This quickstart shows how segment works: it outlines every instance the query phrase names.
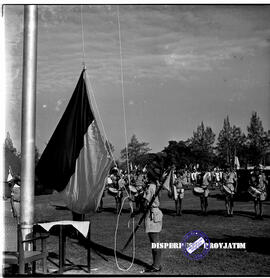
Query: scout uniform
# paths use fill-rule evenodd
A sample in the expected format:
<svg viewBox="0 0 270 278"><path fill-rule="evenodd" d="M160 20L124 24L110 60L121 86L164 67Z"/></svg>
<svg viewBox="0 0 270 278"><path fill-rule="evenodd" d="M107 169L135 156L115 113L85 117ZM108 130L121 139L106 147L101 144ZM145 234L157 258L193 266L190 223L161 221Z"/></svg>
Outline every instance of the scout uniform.
<svg viewBox="0 0 270 278"><path fill-rule="evenodd" d="M158 233L161 231L162 227L162 221L163 215L160 209L159 208L160 203L157 195L152 205L150 210L147 213L145 220L145 232L148 233ZM149 203L151 200L155 193L157 188L156 184L152 183L150 183L147 188L145 193L145 197L144 197Z"/></svg>

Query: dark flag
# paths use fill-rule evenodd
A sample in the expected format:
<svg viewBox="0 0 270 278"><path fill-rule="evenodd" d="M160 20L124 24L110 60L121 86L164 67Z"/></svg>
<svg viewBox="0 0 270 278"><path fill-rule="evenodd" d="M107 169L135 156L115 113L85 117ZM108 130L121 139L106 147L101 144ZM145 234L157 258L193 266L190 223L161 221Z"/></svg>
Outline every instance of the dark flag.
<svg viewBox="0 0 270 278"><path fill-rule="evenodd" d="M89 91L87 86L86 75L86 71L83 70L69 103L49 142L44 151L40 159L36 168L36 173L39 180L43 186L54 189L61 193L68 207L73 211L82 214L97 210L105 185L105 180L112 162L111 158L106 148L95 119L90 103Z"/></svg>

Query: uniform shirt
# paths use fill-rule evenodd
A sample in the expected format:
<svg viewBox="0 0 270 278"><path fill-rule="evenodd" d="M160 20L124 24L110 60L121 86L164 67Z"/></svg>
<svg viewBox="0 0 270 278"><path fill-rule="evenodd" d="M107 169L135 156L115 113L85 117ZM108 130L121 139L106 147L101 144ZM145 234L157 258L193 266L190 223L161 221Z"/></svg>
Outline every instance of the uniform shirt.
<svg viewBox="0 0 270 278"><path fill-rule="evenodd" d="M150 200L151 201L153 196L155 195L156 189L156 184L152 183L150 183L145 193L145 197L144 197L150 204ZM157 196L154 201L152 205L152 207L159 207L160 204L158 196Z"/></svg>
<svg viewBox="0 0 270 278"><path fill-rule="evenodd" d="M223 178L226 184L233 184L236 180L236 174L233 172L226 172L228 173L224 173Z"/></svg>
<svg viewBox="0 0 270 278"><path fill-rule="evenodd" d="M251 186L253 186L261 191L265 191L267 182L265 175L266 174L261 174L258 176L257 177L254 173L251 177Z"/></svg>
<svg viewBox="0 0 270 278"><path fill-rule="evenodd" d="M211 181L211 173L210 172L206 172L203 177L203 183L202 181L203 186L206 186L207 187Z"/></svg>

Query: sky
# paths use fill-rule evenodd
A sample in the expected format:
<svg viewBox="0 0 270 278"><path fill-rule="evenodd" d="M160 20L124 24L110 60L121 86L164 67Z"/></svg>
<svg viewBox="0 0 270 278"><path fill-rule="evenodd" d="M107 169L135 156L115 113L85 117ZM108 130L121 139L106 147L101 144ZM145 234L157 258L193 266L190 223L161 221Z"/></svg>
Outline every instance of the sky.
<svg viewBox="0 0 270 278"><path fill-rule="evenodd" d="M266 130L270 129L270 5L123 5L119 6L119 25L116 5L60 5L39 5L38 10L37 98L36 103L36 144L40 152L44 150L72 95L82 69L84 41L85 62L101 118L108 138L115 148L115 154L119 157L119 151L125 147L125 131L123 101L124 96L127 136L128 142L134 133L140 141L148 142L153 152L161 151L167 145L169 140L185 140L191 137L201 122L213 129L217 136L223 125L224 119L228 114L232 125L240 126L245 134L253 110L258 113ZM10 134L16 148L20 149L22 81L23 27L23 6L7 5L4 10L5 15L7 92L6 97L6 129ZM120 48L122 56L123 88L121 81L121 67ZM95 115L99 114L94 106Z"/></svg>

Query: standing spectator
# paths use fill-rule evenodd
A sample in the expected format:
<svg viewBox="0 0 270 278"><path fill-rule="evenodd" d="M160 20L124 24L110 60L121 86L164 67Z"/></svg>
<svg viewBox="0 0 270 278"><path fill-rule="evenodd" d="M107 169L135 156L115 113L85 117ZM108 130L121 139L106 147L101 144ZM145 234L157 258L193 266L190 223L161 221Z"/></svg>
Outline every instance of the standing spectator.
<svg viewBox="0 0 270 278"><path fill-rule="evenodd" d="M262 170L262 167L258 166L254 167L254 171L251 175L250 180L250 186L254 188L255 188L255 193L252 194L254 202L255 218L256 219L263 219L263 208L262 203L266 198L267 195L266 190L267 181L265 175ZM249 188L249 192L251 193L252 192Z"/></svg>
<svg viewBox="0 0 270 278"><path fill-rule="evenodd" d="M236 174L231 167L227 165L223 174L223 179L222 177L223 183L223 190L222 190L225 195L225 205L227 213L227 216L231 217L233 216L234 196L236 192L237 188L236 189L237 178Z"/></svg>

